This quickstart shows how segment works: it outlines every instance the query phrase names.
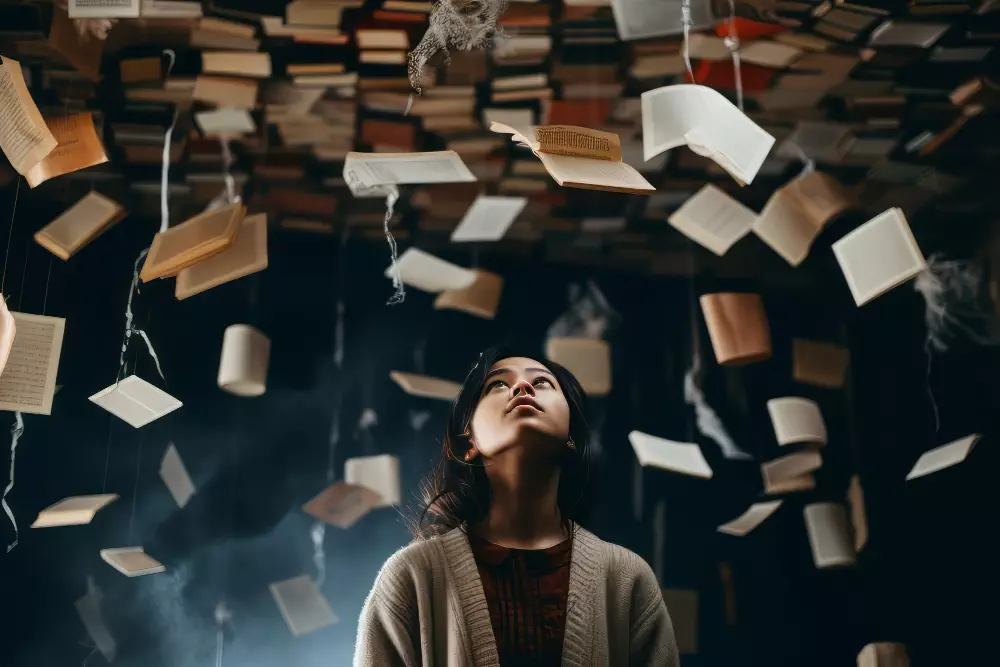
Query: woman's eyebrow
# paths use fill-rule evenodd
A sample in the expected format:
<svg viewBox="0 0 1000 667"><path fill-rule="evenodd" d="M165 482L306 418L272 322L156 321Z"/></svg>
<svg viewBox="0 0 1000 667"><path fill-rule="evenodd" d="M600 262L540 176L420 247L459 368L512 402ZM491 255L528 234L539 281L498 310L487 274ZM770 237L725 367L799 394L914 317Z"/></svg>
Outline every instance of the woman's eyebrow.
<svg viewBox="0 0 1000 667"><path fill-rule="evenodd" d="M502 373L513 372L510 368L501 367L489 371L485 379L487 380L492 377ZM541 372L554 377L554 375L548 370L544 368L533 367L524 369L527 372Z"/></svg>

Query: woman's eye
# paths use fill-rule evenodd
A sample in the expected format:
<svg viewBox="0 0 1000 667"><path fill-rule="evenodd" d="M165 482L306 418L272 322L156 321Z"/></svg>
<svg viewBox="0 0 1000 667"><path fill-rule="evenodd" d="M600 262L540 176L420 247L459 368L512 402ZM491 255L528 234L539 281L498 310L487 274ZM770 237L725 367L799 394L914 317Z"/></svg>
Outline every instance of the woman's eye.
<svg viewBox="0 0 1000 667"><path fill-rule="evenodd" d="M535 386L537 386L541 383L549 384L551 387L551 381L547 378L541 377L537 379L536 379L534 383Z"/></svg>
<svg viewBox="0 0 1000 667"><path fill-rule="evenodd" d="M492 383L487 387L487 391L491 391L495 388L501 386L501 385L506 386L506 383L498 380Z"/></svg>

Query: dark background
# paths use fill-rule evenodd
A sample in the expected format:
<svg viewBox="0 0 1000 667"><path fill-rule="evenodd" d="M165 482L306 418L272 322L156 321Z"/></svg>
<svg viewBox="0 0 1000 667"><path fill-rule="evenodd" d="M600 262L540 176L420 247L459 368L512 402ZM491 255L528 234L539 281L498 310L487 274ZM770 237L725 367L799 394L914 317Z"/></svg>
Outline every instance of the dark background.
<svg viewBox="0 0 1000 667"><path fill-rule="evenodd" d="M104 593L103 615L119 646L117 666L192 667L213 663L216 635L213 608L224 597L234 615L225 646L225 665L347 665L351 659L358 612L382 561L409 540L400 514L378 509L347 531L328 527L325 542L327 577L323 590L341 622L297 640L287 631L267 584L314 571L309 531L312 521L299 507L325 486L330 436L340 391L340 440L333 452L337 475L347 457L387 452L400 456L405 492L410 495L437 455L448 404L407 396L388 379L389 370L418 371L420 347L426 374L460 380L484 346L512 335L541 342L550 323L566 309L568 284L593 279L621 318L609 334L614 360L614 392L591 405L601 429L600 509L589 527L601 537L632 548L653 564L653 516L660 501L665 513L663 587L699 590L700 653L682 658L685 665L851 666L863 644L880 639L905 642L914 666L987 664L993 652L995 567L997 389L995 350L957 341L952 352L935 356L928 386L922 302L908 283L859 309L851 301L828 246L845 229L827 230L793 284L722 283L695 266L695 276L668 278L555 266L529 255L516 260L481 249L477 261L507 279L496 321L431 308L432 296L409 288L404 305L386 307L391 285L381 275L389 256L382 242L271 232L269 270L177 303L169 279L142 286L133 303L138 325L148 332L165 370L167 391L184 402L183 408L137 431L86 400L115 380L132 262L157 228L157 221L129 217L68 262L53 258L30 237L61 208L22 186L4 261L10 309L65 317L67 322L52 417L28 415L17 455L16 487L7 498L21 526L20 545L0 559L5 666L81 665L92 651L73 605L91 576ZM717 534L714 527L741 514L761 493L759 463L779 455L765 407L766 399L791 393L819 399L831 434L815 492L791 495L779 511L745 539ZM699 293L730 288L762 290L776 348L772 361L741 369L721 369L714 361L695 299ZM871 537L853 570L818 571L812 563L801 507L817 500L842 501L852 473L862 475ZM273 341L268 393L257 400L229 397L214 384L224 328L233 323L252 323ZM754 462L725 461L715 444L694 433L692 409L683 402L682 377L691 360L692 312L696 314L707 394L738 444L756 457ZM836 339L852 348L851 382L843 391L820 390L791 383L791 337ZM715 475L710 481L637 468L626 434L632 429L701 444ZM34 530L27 528L41 509L64 497L106 491L122 496L86 526ZM921 452L976 431L985 436L965 464L913 482L903 479ZM163 574L128 580L99 559L100 548L139 545L169 566ZM199 491L186 507L178 510L158 475L159 462L170 441L175 443ZM720 562L733 567L737 623L725 624ZM133 343L127 355L129 369L163 387L143 346ZM332 359L338 294L344 299L344 365L338 373ZM3 231L11 219L14 185L0 199ZM363 410L374 409L379 422L368 430L356 427ZM473 261L470 251L459 247L444 257L465 265ZM927 386L940 406L940 431L936 434ZM410 426L414 411L431 413L422 431ZM2 536L7 543L14 535L4 518Z"/></svg>

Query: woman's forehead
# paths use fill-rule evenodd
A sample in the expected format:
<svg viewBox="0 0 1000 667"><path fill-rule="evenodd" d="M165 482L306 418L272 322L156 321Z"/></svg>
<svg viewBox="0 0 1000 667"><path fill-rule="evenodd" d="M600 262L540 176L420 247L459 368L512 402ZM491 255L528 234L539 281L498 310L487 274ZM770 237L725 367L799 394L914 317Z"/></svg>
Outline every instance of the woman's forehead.
<svg viewBox="0 0 1000 667"><path fill-rule="evenodd" d="M491 367L488 372L500 371L501 370L515 372L523 372L530 368L541 369L550 372L544 364L534 359L525 357L508 357L496 361Z"/></svg>

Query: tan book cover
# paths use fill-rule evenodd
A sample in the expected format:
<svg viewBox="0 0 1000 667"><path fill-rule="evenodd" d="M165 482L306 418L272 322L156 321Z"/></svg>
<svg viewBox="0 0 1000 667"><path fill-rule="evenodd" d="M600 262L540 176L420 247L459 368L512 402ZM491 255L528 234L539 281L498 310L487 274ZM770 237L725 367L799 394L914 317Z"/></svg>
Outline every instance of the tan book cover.
<svg viewBox="0 0 1000 667"><path fill-rule="evenodd" d="M824 342L801 339L793 339L793 379L797 382L832 389L839 388L844 385L846 374L850 359L850 353L848 349L839 345Z"/></svg>
<svg viewBox="0 0 1000 667"><path fill-rule="evenodd" d="M373 490L364 486L348 484L342 481L338 481L320 493L303 506L303 510L316 519L343 529L349 528L378 504L381 499L380 494Z"/></svg>
<svg viewBox="0 0 1000 667"><path fill-rule="evenodd" d="M175 295L178 300L182 300L223 284L266 269L268 265L267 240L267 215L262 213L246 217L243 221L236 239L230 247L178 272L175 289Z"/></svg>
<svg viewBox="0 0 1000 667"><path fill-rule="evenodd" d="M24 175L29 186L33 188L52 178L107 162L108 158L96 131L91 113L82 113L46 118L46 124L57 141L57 146Z"/></svg>
<svg viewBox="0 0 1000 667"><path fill-rule="evenodd" d="M118 494L102 494L96 495L77 496L66 498L42 510L31 528L40 528L87 524L91 522L98 511L110 503L118 499Z"/></svg>
<svg viewBox="0 0 1000 667"><path fill-rule="evenodd" d="M95 191L91 191L75 204L54 220L34 234L35 241L61 259L67 260L125 216L126 211L120 204Z"/></svg>
<svg viewBox="0 0 1000 667"><path fill-rule="evenodd" d="M245 207L238 202L225 207L200 214L155 236L140 275L142 281L171 276L228 248L234 243L239 232L245 215Z"/></svg>
<svg viewBox="0 0 1000 667"><path fill-rule="evenodd" d="M458 310L486 319L494 319L499 303L503 285L503 278L498 274L477 269L471 269L475 274L475 278L472 284L463 289L447 290L439 294L434 301L434 308Z"/></svg>
<svg viewBox="0 0 1000 667"><path fill-rule="evenodd" d="M722 365L742 365L759 362L771 358L772 352L769 324L760 295L751 293L713 293L701 296L700 304L717 361Z"/></svg>
<svg viewBox="0 0 1000 667"><path fill-rule="evenodd" d="M595 339L555 337L547 339L545 347L546 356L553 361L565 367L572 372L589 396L605 396L610 393L612 387L611 358L609 345L606 341Z"/></svg>

